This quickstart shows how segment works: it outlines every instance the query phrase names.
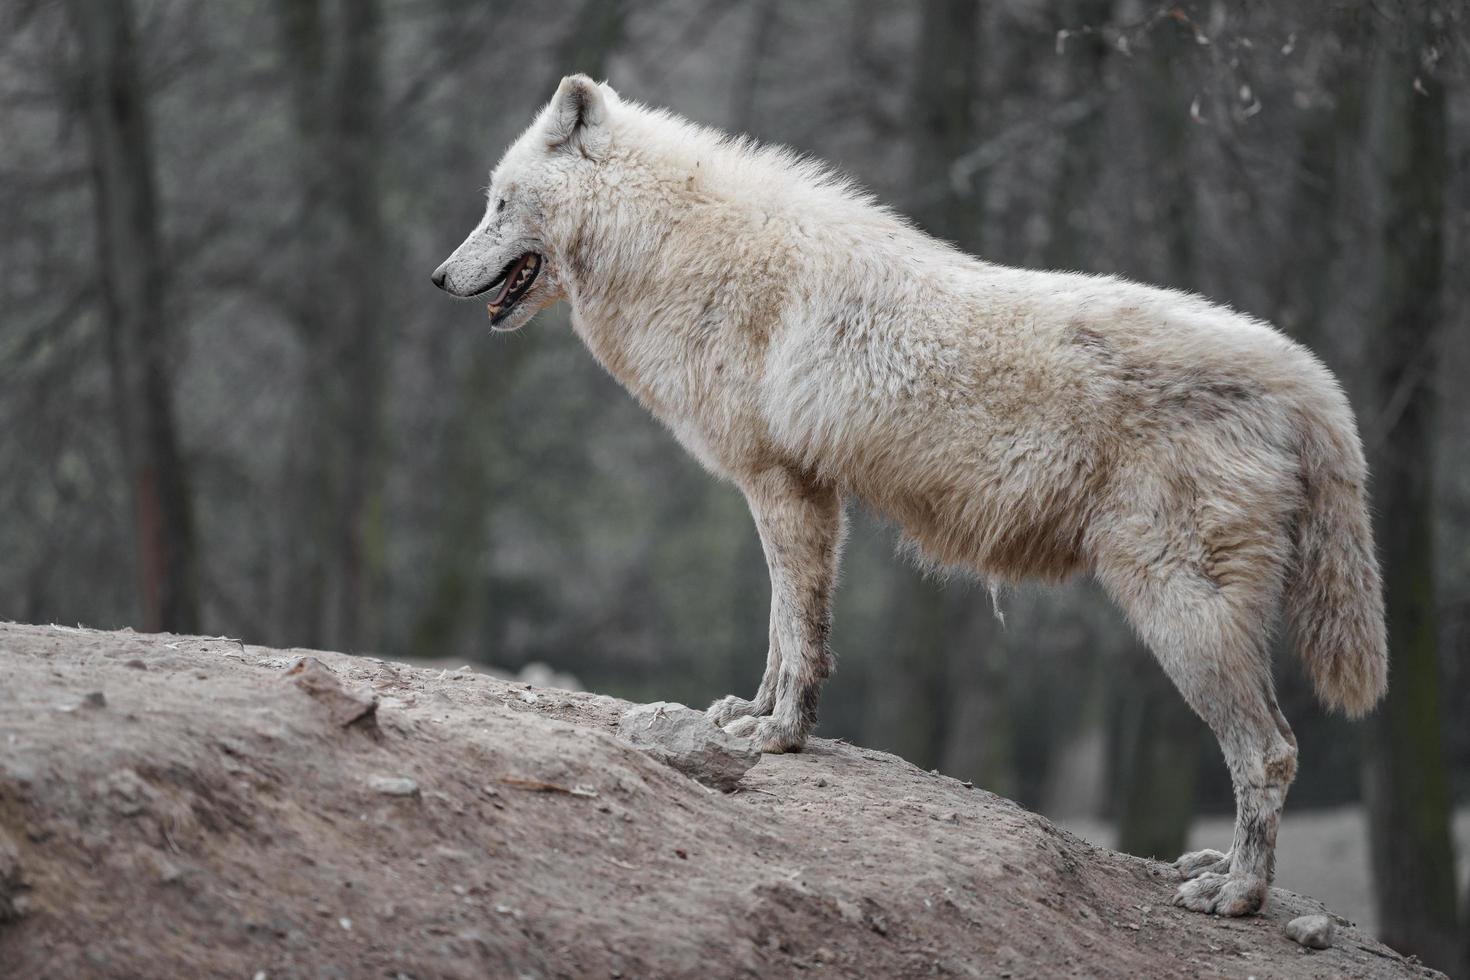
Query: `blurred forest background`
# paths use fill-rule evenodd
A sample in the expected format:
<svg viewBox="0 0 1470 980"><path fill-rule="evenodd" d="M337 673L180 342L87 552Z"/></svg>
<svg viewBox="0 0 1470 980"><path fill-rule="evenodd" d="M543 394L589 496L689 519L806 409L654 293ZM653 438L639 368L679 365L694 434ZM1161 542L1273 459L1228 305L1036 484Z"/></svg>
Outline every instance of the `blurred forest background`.
<svg viewBox="0 0 1470 980"><path fill-rule="evenodd" d="M491 337L480 306L448 303L427 276L480 218L488 169L569 71L605 77L626 96L829 159L934 232L994 262L1114 273L1197 292L1270 320L1317 351L1349 389L1368 449L1391 620L1393 688L1386 706L1362 726L1322 714L1285 648L1276 657L1284 707L1301 740L1302 769L1286 811L1365 803L1381 933L1435 965L1470 976L1470 898L1455 871L1450 812L1470 791L1470 275L1470 16L1452 0L1293 3L1064 0L505 2L501 0L6 0L0 21L0 618L225 634L260 643L499 664L544 661L603 692L701 705L726 692L750 695L763 665L768 593L761 550L739 493L707 476L582 351L559 308L516 335ZM1110 820L1124 849L1173 858L1194 816L1228 811L1231 790L1216 745L1092 585L1003 591L1004 626L974 585L926 580L895 555L893 532L856 511L833 635L840 666L825 695L820 733L891 750L1063 818Z"/></svg>

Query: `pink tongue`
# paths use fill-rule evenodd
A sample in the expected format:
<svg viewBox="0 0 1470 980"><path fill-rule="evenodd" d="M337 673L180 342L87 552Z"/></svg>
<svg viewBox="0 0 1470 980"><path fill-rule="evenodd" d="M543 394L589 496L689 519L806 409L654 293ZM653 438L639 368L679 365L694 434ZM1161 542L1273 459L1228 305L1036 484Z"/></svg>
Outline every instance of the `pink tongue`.
<svg viewBox="0 0 1470 980"><path fill-rule="evenodd" d="M490 305L497 305L504 301L505 298L515 282L522 268L527 260L523 258L514 265L506 276L502 286L496 295L494 299L490 300Z"/></svg>

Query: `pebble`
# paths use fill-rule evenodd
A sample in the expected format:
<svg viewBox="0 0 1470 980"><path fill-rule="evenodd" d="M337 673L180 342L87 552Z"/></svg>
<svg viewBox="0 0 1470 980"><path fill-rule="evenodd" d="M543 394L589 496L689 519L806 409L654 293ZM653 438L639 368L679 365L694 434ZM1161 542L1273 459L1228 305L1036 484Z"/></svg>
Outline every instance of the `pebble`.
<svg viewBox="0 0 1470 980"><path fill-rule="evenodd" d="M1326 949L1332 946L1335 936L1335 924L1329 916L1319 914L1299 917L1288 922L1284 930L1286 936L1296 942L1309 948Z"/></svg>
<svg viewBox="0 0 1470 980"><path fill-rule="evenodd" d="M415 796L419 794L419 787L415 781L406 777L373 776L368 779L369 787L379 793L391 796Z"/></svg>
<svg viewBox="0 0 1470 980"><path fill-rule="evenodd" d="M183 872L179 867L160 855L154 854L152 859L155 872L160 883L167 884L173 884L182 878Z"/></svg>

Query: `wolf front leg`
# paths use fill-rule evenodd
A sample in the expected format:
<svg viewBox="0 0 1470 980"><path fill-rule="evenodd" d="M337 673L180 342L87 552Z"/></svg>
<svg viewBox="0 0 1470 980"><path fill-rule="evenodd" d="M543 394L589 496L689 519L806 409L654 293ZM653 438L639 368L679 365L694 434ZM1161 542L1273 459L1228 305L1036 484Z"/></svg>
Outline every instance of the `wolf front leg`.
<svg viewBox="0 0 1470 980"><path fill-rule="evenodd" d="M834 660L828 646L831 600L845 527L840 495L835 487L784 467L764 470L743 485L763 546L771 582L770 644L765 675L754 703L724 698L711 706L710 716L734 734L753 736L764 752L783 752L801 748L815 724L817 704L822 682L830 675Z"/></svg>

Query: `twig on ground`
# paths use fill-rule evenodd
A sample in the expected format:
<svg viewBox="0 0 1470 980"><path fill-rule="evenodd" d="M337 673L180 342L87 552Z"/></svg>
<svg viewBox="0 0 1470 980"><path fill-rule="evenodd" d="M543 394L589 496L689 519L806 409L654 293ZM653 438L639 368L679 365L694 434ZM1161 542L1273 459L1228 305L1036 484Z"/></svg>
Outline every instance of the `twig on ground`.
<svg viewBox="0 0 1470 980"><path fill-rule="evenodd" d="M503 776L498 780L503 784L530 792L552 792L584 798L596 798L599 794L595 789L580 784L572 787L567 787L539 780L516 776Z"/></svg>

